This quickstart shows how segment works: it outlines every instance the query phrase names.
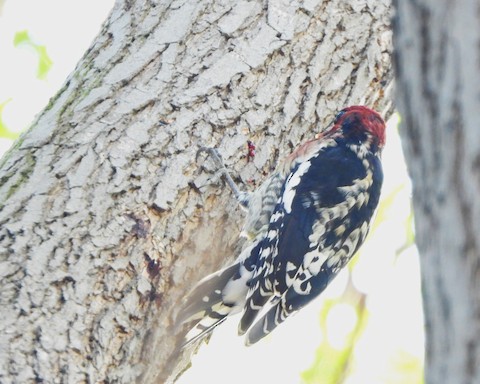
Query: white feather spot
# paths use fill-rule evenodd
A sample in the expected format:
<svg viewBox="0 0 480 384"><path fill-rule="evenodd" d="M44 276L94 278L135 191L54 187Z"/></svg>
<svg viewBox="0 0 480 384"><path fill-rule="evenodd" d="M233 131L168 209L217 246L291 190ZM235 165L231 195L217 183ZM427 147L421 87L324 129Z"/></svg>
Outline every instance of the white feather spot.
<svg viewBox="0 0 480 384"><path fill-rule="evenodd" d="M287 262L286 268L287 272L289 272L297 269L297 266L293 263L289 261L290 262Z"/></svg>
<svg viewBox="0 0 480 384"><path fill-rule="evenodd" d="M299 165L298 169L290 176L286 186L285 191L283 195L283 202L286 213L291 213L291 207L296 193L295 188L301 181L301 177L307 172L311 165L311 161L305 161Z"/></svg>
<svg viewBox="0 0 480 384"><path fill-rule="evenodd" d="M367 193L359 193L357 199L356 207L361 208L365 203L367 195Z"/></svg>
<svg viewBox="0 0 480 384"><path fill-rule="evenodd" d="M270 248L264 248L261 253L260 257L263 258L265 258L269 256L271 251L270 252Z"/></svg>
<svg viewBox="0 0 480 384"><path fill-rule="evenodd" d="M270 219L270 222L274 223L275 222L279 220L279 219L283 217L283 213L279 211L278 211L273 214L272 215Z"/></svg>
<svg viewBox="0 0 480 384"><path fill-rule="evenodd" d="M328 267L336 266L341 264L342 259L345 258L346 254L344 250L342 249L341 249L334 255L327 259L326 263Z"/></svg>
<svg viewBox="0 0 480 384"><path fill-rule="evenodd" d="M305 254L304 259L304 265L309 271L313 276L318 275L322 266L326 260L328 258L324 254L315 249L315 250L309 252Z"/></svg>
<svg viewBox="0 0 480 384"><path fill-rule="evenodd" d="M241 266L239 271L241 277L235 280L230 280L223 289L223 301L229 303L234 303L239 306L243 306L248 290L248 283L253 276L253 272L248 271L244 266Z"/></svg>
<svg viewBox="0 0 480 384"><path fill-rule="evenodd" d="M343 235L346 229L345 225L342 225L338 226L335 230L335 235L339 237Z"/></svg>

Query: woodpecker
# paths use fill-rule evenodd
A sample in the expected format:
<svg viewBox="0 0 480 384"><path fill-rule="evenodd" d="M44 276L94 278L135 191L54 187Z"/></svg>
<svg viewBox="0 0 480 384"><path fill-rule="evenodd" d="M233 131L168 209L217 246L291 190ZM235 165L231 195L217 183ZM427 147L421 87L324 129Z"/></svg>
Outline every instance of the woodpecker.
<svg viewBox="0 0 480 384"><path fill-rule="evenodd" d="M245 343L250 346L267 335L288 317L298 311L321 293L358 250L366 238L371 220L379 200L383 176L380 156L385 143L385 122L378 113L364 106L351 106L340 111L331 125L316 138L305 143L283 160L255 192L249 194L239 191L225 169L224 175L240 203L247 211L243 232L249 241L235 262L200 281L187 298L178 318L180 322L195 322L186 336L186 346L202 338L231 315L243 311L238 330L240 335L246 334ZM218 156L212 151L218 162Z"/></svg>

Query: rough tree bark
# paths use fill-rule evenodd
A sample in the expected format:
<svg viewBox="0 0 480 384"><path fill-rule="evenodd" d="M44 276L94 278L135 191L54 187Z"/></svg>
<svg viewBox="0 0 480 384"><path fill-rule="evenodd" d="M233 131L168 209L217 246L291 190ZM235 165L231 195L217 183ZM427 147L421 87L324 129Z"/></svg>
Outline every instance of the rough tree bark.
<svg viewBox="0 0 480 384"><path fill-rule="evenodd" d="M212 181L211 164L204 158L195 161L199 145L216 146L240 182L251 188L249 181L259 183L278 158L302 140L317 134L341 107L352 104L366 104L384 113L392 108L388 92L391 87L389 1L308 0L300 4L287 1L118 1L99 35L64 86L0 164L0 298L0 382L23 382L168 382L189 358L180 359L177 348L183 333L175 328L174 319L178 304L194 282L234 257L242 216L231 195ZM256 142L257 154L252 162L246 161L246 139Z"/></svg>
<svg viewBox="0 0 480 384"><path fill-rule="evenodd" d="M478 0L443 1L422 0L418 1L396 1L397 14L394 25L398 90L398 104L403 122L402 132L407 161L413 184L417 244L421 255L424 304L426 323L426 383L480 383L480 251L478 237L480 230L480 202L478 195L480 184L480 145L477 114L480 109L480 60L478 47L480 40L480 10Z"/></svg>

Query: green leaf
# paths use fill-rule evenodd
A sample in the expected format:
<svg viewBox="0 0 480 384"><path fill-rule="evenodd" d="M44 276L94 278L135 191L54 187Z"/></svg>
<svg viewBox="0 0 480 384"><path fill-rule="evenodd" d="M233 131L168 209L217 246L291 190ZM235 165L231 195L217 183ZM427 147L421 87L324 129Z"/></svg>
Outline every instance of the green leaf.
<svg viewBox="0 0 480 384"><path fill-rule="evenodd" d="M37 55L38 58L37 73L36 75L38 79L44 80L46 77L53 63L47 52L46 46L35 43L30 36L27 30L23 30L19 31L15 34L13 42L15 47L26 46L32 48Z"/></svg>
<svg viewBox="0 0 480 384"><path fill-rule="evenodd" d="M15 47L17 47L21 44L23 43L27 43L31 42L31 39L30 38L27 30L23 30L16 33L14 37L14 41L13 42Z"/></svg>
<svg viewBox="0 0 480 384"><path fill-rule="evenodd" d="M405 383L418 384L424 384L423 371L423 363L422 359L403 350L399 350L390 362L389 377L385 378L385 382L389 384L401 384Z"/></svg>
<svg viewBox="0 0 480 384"><path fill-rule="evenodd" d="M19 137L19 133L14 132L10 131L3 121L3 113L4 107L13 99L7 99L7 100L1 103L0 104L0 137L10 139L15 139Z"/></svg>
<svg viewBox="0 0 480 384"><path fill-rule="evenodd" d="M340 350L332 348L326 336L317 350L315 360L310 368L301 373L302 382L306 384L314 384L318 383L327 384L339 384L344 382L350 370L353 360L354 348L356 343L361 336L368 322L369 314L366 308L366 296L354 289L350 282L347 290L344 295L342 300L326 300L320 315L320 325L324 335L328 335L327 318L330 311L337 304L341 302L348 303L354 308L357 315L357 320L354 328L347 337L344 347Z"/></svg>
<svg viewBox="0 0 480 384"><path fill-rule="evenodd" d="M36 48L39 59L37 73L37 77L40 79L45 79L48 73L51 68L53 63L48 54L45 46L43 45L38 45Z"/></svg>

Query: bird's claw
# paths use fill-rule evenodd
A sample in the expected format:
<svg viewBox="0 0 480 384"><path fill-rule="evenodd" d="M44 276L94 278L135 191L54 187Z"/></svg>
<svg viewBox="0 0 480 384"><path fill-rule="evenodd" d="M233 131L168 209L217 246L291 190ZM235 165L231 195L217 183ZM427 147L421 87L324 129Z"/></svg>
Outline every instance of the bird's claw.
<svg viewBox="0 0 480 384"><path fill-rule="evenodd" d="M201 147L197 150L196 157L197 161L199 156L202 152L206 152L213 160L217 168L217 172L221 175L232 190L237 200L244 206L245 206L247 200L245 196L247 194L239 190L236 184L231 177L224 163L221 155L216 148L208 147Z"/></svg>

